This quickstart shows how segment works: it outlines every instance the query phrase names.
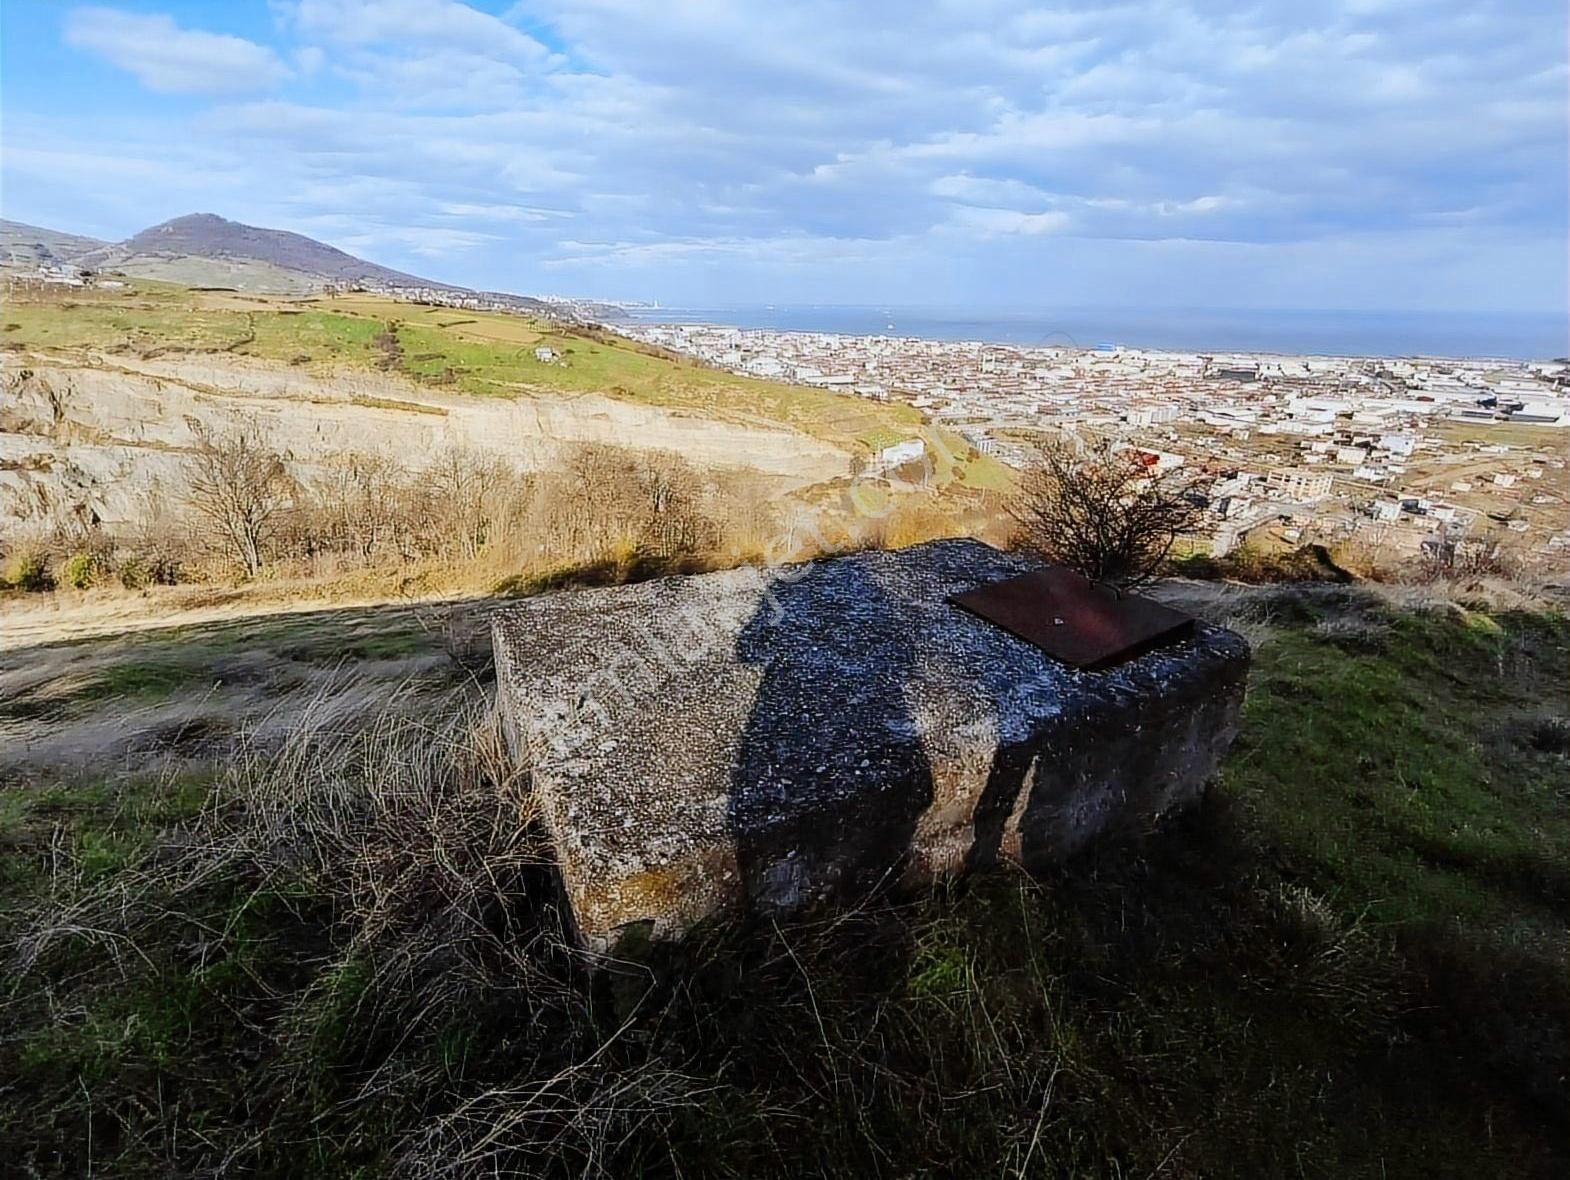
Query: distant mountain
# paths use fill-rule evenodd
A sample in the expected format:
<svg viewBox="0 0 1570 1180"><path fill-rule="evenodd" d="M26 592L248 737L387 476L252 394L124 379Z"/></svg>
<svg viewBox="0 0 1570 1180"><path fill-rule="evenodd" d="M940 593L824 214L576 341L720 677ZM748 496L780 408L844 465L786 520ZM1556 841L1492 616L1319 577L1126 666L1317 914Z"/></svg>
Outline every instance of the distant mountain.
<svg viewBox="0 0 1570 1180"><path fill-rule="evenodd" d="M67 265L82 254L104 247L109 244L97 239L65 233L0 218L0 262L15 265L37 266Z"/></svg>
<svg viewBox="0 0 1570 1180"><path fill-rule="evenodd" d="M330 284L346 284L383 290L422 288L444 301L474 301L546 313L550 305L529 298L499 293L478 292L384 267L297 233L241 224L208 212L174 218L114 244L10 222L0 222L0 261L26 266L63 264L200 287L228 287L255 292L304 294L320 290Z"/></svg>
<svg viewBox="0 0 1570 1180"><path fill-rule="evenodd" d="M376 286L425 287L455 291L453 286L387 268L364 260L300 234L240 224L207 212L179 217L143 230L122 243L86 253L77 259L78 265L98 269L111 268L131 273L142 264L192 258L218 263L256 263L322 281Z"/></svg>

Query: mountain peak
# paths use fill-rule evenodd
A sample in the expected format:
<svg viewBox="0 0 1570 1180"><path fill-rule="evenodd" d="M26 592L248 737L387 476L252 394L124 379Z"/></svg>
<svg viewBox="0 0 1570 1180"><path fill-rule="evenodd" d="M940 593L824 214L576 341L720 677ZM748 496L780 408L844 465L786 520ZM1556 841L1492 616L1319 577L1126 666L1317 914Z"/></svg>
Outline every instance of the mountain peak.
<svg viewBox="0 0 1570 1180"><path fill-rule="evenodd" d="M168 227L182 227L206 225L211 226L237 226L241 224L233 222L217 214L209 212L194 212L170 219L157 226L151 227L148 232Z"/></svg>
<svg viewBox="0 0 1570 1180"><path fill-rule="evenodd" d="M117 245L0 220L0 261L30 264L73 265L93 270L108 270L196 286L219 285L258 291L310 292L332 284L362 285L380 289L424 288L433 292L468 293L465 288L393 270L298 233L244 224L211 212L192 212L150 226ZM499 293L485 293L495 304L550 314L549 306L537 300Z"/></svg>
<svg viewBox="0 0 1570 1180"><path fill-rule="evenodd" d="M208 212L195 212L174 218L148 228L121 243L117 250L123 255L181 255L222 261L245 260L261 262L327 281L360 282L441 288L449 286L371 263L326 244L297 233L248 225Z"/></svg>

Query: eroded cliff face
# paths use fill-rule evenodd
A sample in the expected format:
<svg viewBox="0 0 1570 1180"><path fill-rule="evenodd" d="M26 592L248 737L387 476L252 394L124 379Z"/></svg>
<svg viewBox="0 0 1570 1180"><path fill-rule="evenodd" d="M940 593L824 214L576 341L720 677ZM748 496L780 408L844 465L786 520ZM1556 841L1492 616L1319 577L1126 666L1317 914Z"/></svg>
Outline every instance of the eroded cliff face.
<svg viewBox="0 0 1570 1180"><path fill-rule="evenodd" d="M745 466L777 479L782 490L844 475L851 459L847 453L799 432L696 417L594 394L574 397L522 393L517 399L489 399L442 394L387 374L353 371L324 376L250 358L205 354L139 358L100 355L68 359L8 354L0 358L0 529L67 516L118 527L141 519L149 497L176 492L183 484L186 457L202 436L252 425L289 460L297 478L308 479L315 466L347 453L381 453L416 468L455 447L500 457L526 471L551 465L565 446L589 442L678 452L698 466Z"/></svg>

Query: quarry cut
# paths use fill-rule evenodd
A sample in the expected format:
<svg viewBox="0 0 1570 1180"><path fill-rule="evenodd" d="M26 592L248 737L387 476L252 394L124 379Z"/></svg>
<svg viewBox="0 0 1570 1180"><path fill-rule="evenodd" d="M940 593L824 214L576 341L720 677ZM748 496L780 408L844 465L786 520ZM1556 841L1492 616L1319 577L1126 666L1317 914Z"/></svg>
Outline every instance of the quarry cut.
<svg viewBox="0 0 1570 1180"><path fill-rule="evenodd" d="M949 597L1041 567L1037 562L966 539L770 568L752 568L541 596L499 613L493 625L500 707L513 757L529 774L551 834L578 932L588 946L606 950L633 924L669 939L720 909L744 908L773 918L1009 859L1034 868L1065 860L1105 832L1142 825L1199 796L1236 733L1250 651L1240 635L1199 622L1185 637L1104 671L1079 671L948 601Z"/></svg>

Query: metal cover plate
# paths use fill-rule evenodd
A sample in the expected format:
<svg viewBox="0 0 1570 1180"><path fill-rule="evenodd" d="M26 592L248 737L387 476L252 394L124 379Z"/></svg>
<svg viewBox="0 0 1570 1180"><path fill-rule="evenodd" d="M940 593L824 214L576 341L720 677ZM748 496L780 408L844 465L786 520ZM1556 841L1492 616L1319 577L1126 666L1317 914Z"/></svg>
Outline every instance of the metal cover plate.
<svg viewBox="0 0 1570 1180"><path fill-rule="evenodd" d="M1096 583L1064 567L1050 567L951 596L947 601L1001 627L1061 661L1083 670L1100 670L1122 663L1156 646L1185 636L1194 628L1194 617L1151 600Z"/></svg>

